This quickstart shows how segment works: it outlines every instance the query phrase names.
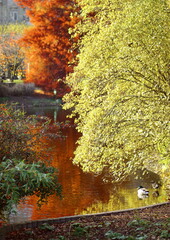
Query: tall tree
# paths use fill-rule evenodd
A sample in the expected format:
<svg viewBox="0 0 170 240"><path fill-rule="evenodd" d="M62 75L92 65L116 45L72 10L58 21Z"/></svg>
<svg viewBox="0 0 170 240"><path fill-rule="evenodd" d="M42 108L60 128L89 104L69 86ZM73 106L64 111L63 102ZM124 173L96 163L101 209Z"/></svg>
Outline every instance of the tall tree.
<svg viewBox="0 0 170 240"><path fill-rule="evenodd" d="M82 133L82 137L78 140L79 145L75 152L74 163L78 164L82 167L84 171L92 171L96 173L100 173L105 169L109 170L112 176L113 180L118 181L122 180L129 174L136 171L139 168L143 168L154 160L159 161L164 164L169 164L170 154L169 142L170 142L170 101L169 42L169 9L165 1L159 0L131 0L127 1L111 0L104 1L100 0L80 0L79 3L82 9L81 15L82 20L77 26L76 32L79 32L82 37L80 44L80 52L78 56L79 63L67 80L73 91L65 97L66 104L65 108L74 107L73 113L79 116L77 120L78 125L77 129Z"/></svg>
<svg viewBox="0 0 170 240"><path fill-rule="evenodd" d="M57 88L57 86L61 84L61 80L65 79L67 73L71 72L73 67L70 63L76 55L76 50L72 47L75 39L71 39L69 31L69 28L72 28L75 24L78 19L70 14L75 11L76 11L76 7L74 1L66 0L48 0L44 1L38 0L27 1L21 0L16 0L20 5L27 8L27 13L33 26L28 30L24 36L21 41L26 50L26 56L28 63L28 68L26 80L27 81L35 82L38 85L43 87L47 89L52 89Z"/></svg>

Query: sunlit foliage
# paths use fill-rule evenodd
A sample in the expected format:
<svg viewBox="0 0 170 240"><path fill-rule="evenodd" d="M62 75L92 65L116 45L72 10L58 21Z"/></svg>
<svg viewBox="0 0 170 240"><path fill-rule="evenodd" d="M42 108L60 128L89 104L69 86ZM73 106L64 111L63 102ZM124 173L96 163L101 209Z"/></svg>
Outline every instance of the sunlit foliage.
<svg viewBox="0 0 170 240"><path fill-rule="evenodd" d="M71 63L70 63L74 58L76 54L76 50L72 47L75 39L71 38L68 29L73 27L77 21L77 17L73 17L72 12L76 11L76 7L74 1L66 0L55 0L45 1L37 0L31 1L17 0L15 1L28 9L27 13L30 19L32 26L26 33L22 39L21 44L25 47L25 51L28 63L26 81L34 82L38 85L43 87L46 89L57 89L61 84L61 80L63 81L65 78L67 73L71 72L73 67Z"/></svg>
<svg viewBox="0 0 170 240"><path fill-rule="evenodd" d="M82 137L78 140L79 145L75 152L74 162L82 167L84 171L91 171L96 173L100 173L105 169L109 170L114 181L119 181L138 168L142 168L154 161L158 161L167 166L170 161L170 150L169 146L170 138L170 83L169 60L169 9L165 1L159 0L131 0L127 1L109 0L104 1L100 0L83 0L78 1L82 9L81 13L82 21L77 25L76 34L79 33L82 37L80 43L80 54L78 55L79 63L67 80L73 90L65 99L66 103L65 108L74 107L74 113L78 115L77 121L78 125L77 129L82 133Z"/></svg>

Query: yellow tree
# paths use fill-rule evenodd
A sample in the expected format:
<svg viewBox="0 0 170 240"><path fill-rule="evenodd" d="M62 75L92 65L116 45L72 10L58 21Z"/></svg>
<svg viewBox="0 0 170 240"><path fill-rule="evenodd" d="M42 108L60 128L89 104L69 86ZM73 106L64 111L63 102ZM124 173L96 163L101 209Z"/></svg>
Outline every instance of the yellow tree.
<svg viewBox="0 0 170 240"><path fill-rule="evenodd" d="M86 0L82 1L78 1L82 9L81 16L82 20L77 26L76 32L83 36L80 42L79 64L67 80L73 90L65 99L66 103L65 108L73 107L73 113L78 116L77 122L78 126L77 129L82 133L82 137L78 141L79 144L75 152L74 162L82 167L84 171L91 171L96 173L100 173L106 169L111 173L113 180L118 181L122 180L129 174L136 171L139 168L145 168L148 164L154 160L159 161L168 166L170 157L170 119L169 115L170 109L169 55L169 9L165 1L159 0L134 0L121 2L117 0L108 0L106 1L98 0L92 1Z"/></svg>

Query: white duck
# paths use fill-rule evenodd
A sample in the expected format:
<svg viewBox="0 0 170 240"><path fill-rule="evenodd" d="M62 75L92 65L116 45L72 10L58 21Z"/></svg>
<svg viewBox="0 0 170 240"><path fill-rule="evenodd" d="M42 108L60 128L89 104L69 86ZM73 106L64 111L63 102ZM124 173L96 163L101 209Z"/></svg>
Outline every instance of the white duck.
<svg viewBox="0 0 170 240"><path fill-rule="evenodd" d="M149 191L145 188L143 186L139 186L138 189L137 193L139 198L142 199L143 199L149 196Z"/></svg>

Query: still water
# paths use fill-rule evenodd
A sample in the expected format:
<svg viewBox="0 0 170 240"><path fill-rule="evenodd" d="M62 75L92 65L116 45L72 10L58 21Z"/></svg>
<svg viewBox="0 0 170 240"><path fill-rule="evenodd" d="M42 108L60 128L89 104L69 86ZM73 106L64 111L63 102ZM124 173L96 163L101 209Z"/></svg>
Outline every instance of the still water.
<svg viewBox="0 0 170 240"><path fill-rule="evenodd" d="M18 207L16 215L11 215L10 220L11 223L15 222L16 223L25 221L60 217L83 214L88 214L132 208L159 203L167 201L166 196L166 192L160 188L156 193L154 189L151 189L151 181L154 180L158 181L160 177L152 172L141 180L137 180L132 176L126 181L120 184L104 183L101 177L88 173L83 173L79 167L72 164L71 158L74 156L74 151L76 147L76 141L79 136L72 121L69 126L65 126L62 130L63 137L48 139L45 140L47 145L53 148L50 158L53 166L55 166L59 171L59 181L62 185L63 189L63 200L55 196L51 196L48 200L47 204L44 204L39 210L36 204L37 198L34 196L26 198L25 203L21 203ZM28 114L44 115L49 117L54 121L64 122L66 119L67 112L59 108L54 109L44 108L42 109L38 108L33 110L29 110ZM137 194L137 188L140 184L150 189L150 193L149 197L142 200L138 199Z"/></svg>

